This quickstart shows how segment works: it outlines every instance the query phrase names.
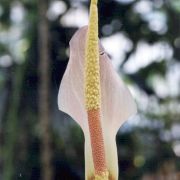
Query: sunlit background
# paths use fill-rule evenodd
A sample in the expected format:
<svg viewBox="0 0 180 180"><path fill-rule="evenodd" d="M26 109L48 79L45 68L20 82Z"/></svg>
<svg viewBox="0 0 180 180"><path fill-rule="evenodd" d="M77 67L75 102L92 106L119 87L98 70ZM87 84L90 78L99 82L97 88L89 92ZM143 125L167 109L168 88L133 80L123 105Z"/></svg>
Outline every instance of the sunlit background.
<svg viewBox="0 0 180 180"><path fill-rule="evenodd" d="M51 165L46 167L51 172L53 180L73 180L84 179L84 138L81 129L69 116L59 111L57 105L57 96L60 83L68 61L69 53L69 41L77 29L88 24L88 14L89 0L51 0L47 1L25 0L0 0L0 7L0 180L38 180L43 179L43 153L42 142L46 136L42 133L44 126L38 115L41 102L38 94L39 90L41 65L39 66L41 50L41 23L42 19L40 10L44 7L47 20L46 24L49 32L48 41L48 50L49 71L46 75L50 78L49 89L49 124L47 124L49 141ZM127 84L137 103L138 109L138 114L127 121L118 132L117 139L119 162L120 180L166 180L180 180L180 174L180 0L99 0L99 32L102 44L111 58L114 67Z"/></svg>

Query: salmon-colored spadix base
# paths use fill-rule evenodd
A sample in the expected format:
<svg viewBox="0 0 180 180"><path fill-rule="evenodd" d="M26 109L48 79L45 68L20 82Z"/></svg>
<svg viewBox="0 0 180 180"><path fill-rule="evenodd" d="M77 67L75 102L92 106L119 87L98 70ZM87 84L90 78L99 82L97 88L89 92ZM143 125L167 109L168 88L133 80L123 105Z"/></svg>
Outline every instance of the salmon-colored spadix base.
<svg viewBox="0 0 180 180"><path fill-rule="evenodd" d="M90 133L91 145L92 149L92 153L94 165L95 173L97 175L102 175L102 173L106 173L107 171L106 161L105 159L104 142L103 137L101 124L100 117L100 109L94 110L88 110L88 121Z"/></svg>

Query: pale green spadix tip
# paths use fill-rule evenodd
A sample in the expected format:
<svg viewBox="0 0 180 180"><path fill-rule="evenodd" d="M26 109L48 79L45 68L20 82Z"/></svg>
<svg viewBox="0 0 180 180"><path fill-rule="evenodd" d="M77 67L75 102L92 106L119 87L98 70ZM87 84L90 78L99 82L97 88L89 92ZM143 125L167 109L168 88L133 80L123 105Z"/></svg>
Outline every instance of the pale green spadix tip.
<svg viewBox="0 0 180 180"><path fill-rule="evenodd" d="M93 4L97 5L98 0L91 0L91 4Z"/></svg>

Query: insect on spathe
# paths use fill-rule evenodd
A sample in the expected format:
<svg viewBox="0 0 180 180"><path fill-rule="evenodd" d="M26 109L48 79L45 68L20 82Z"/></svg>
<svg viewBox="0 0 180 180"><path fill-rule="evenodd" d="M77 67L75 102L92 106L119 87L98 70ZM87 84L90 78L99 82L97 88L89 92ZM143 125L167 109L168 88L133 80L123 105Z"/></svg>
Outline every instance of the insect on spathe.
<svg viewBox="0 0 180 180"><path fill-rule="evenodd" d="M110 179L114 180L118 180L118 162L116 142L115 140L118 129L129 117L136 113L136 105L128 89L124 84L114 69L108 56L99 42L98 35L98 23L97 0L92 0L90 10L90 18L88 27L84 27L78 30L72 38L70 42L70 59L61 83L58 98L58 103L59 109L70 115L80 126L84 132L85 140L85 164L86 178L87 180L94 179L106 180Z"/></svg>

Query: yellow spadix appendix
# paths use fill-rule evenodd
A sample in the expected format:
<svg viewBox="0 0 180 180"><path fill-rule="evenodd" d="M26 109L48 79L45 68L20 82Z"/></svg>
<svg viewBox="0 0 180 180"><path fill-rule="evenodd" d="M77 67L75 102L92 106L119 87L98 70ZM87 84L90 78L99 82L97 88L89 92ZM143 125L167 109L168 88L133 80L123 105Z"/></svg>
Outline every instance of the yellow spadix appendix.
<svg viewBox="0 0 180 180"><path fill-rule="evenodd" d="M72 38L70 42L70 59L61 83L58 98L58 105L60 110L70 115L80 126L84 132L85 140L85 172L87 180L118 180L118 162L116 140L115 142L117 132L121 125L131 116L136 113L136 105L128 89L124 84L114 69L108 56L99 41L98 36L98 21L97 0L91 0L89 25L78 30Z"/></svg>

